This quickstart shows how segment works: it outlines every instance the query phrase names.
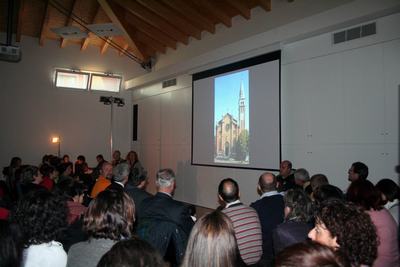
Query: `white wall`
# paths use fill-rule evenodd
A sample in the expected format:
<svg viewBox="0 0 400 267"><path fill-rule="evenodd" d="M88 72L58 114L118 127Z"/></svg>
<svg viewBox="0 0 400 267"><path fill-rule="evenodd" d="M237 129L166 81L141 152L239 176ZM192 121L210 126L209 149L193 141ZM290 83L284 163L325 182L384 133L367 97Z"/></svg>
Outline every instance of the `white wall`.
<svg viewBox="0 0 400 267"><path fill-rule="evenodd" d="M309 169L312 174L319 172L326 173L332 183L344 189L348 186L347 171L353 161L362 160L370 166L370 176L373 183L384 177L395 179L396 175L394 168L398 163L398 94L400 82L400 13L377 19L378 34L335 46L331 44L331 32L294 42L282 41L281 47L283 55L282 76L282 147L283 158L291 160L296 168L303 167ZM139 151L141 159L153 178L157 168L170 167L176 170L178 185L176 197L185 201L213 208L217 205L216 191L219 181L226 177L234 177L238 182L242 192L242 200L247 204L257 199L256 188L257 180L261 172L237 169L190 166L191 112L191 84L189 75L179 76L177 86L165 90L156 82L149 86L144 86L133 91L133 102L139 104L139 141L133 143L133 147ZM317 24L324 21L320 16L306 19L308 23ZM148 78L140 77L131 83L141 81L146 85ZM214 57L208 57L209 62L214 62Z"/></svg>
<svg viewBox="0 0 400 267"><path fill-rule="evenodd" d="M38 164L45 153L57 154L57 146L49 142L52 135L61 135L61 154L68 153L74 161L79 154L85 155L90 165L95 165L95 155L102 153L105 158L109 159L110 106L105 106L98 101L101 94L109 97L110 93L95 92L85 92L55 88L53 84L53 72L56 67L109 72L122 74L125 80L135 77L144 73L139 65L126 57L121 57L111 48L102 56L98 48L90 47L81 53L79 45L70 45L63 49L59 48L59 42L47 41L44 47L40 47L38 39L23 36L22 43L22 60L17 63L12 63L0 61L0 99L2 100L0 116L1 125L0 136L0 166L7 166L12 156L21 156L23 163ZM122 150L123 154L130 150L132 111L130 91L125 91L119 95L127 100L124 108L115 108L114 131L114 148Z"/></svg>

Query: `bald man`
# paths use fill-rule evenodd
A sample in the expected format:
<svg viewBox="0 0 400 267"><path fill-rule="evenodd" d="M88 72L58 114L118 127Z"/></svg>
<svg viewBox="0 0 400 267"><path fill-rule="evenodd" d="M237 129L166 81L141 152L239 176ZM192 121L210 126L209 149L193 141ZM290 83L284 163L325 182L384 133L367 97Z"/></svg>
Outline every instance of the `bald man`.
<svg viewBox="0 0 400 267"><path fill-rule="evenodd" d="M109 186L111 185L111 181L113 168L111 164L107 162L103 163L99 178L97 180L92 190L91 194L91 198L96 198L99 193L103 191Z"/></svg>
<svg viewBox="0 0 400 267"><path fill-rule="evenodd" d="M262 229L263 248L263 252L262 261L265 266L269 266L272 264L273 256L273 249L272 232L278 224L282 223L284 219L284 205L283 196L277 192L276 185L277 187L277 181L275 175L271 173L267 172L260 176L258 184L257 189L261 196L260 199L250 205L251 207L255 209L259 217Z"/></svg>
<svg viewBox="0 0 400 267"><path fill-rule="evenodd" d="M230 178L226 178L221 181L218 188L218 196L223 206L222 212L224 212L232 221L239 250L242 259L247 266L249 266L257 264L261 258L262 252L262 235L260 222L256 210L241 203L239 195L239 187L236 181Z"/></svg>

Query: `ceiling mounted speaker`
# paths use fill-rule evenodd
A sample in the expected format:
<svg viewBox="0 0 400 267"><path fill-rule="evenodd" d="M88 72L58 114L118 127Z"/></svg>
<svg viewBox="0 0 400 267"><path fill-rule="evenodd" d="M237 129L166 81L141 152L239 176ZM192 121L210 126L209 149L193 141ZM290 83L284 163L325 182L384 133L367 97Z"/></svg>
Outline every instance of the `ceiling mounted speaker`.
<svg viewBox="0 0 400 267"><path fill-rule="evenodd" d="M75 26L66 26L68 27L52 28L51 31L52 31L58 35L65 39L70 39L79 38L79 39L88 37L88 33L84 32L79 28Z"/></svg>
<svg viewBox="0 0 400 267"><path fill-rule="evenodd" d="M86 27L92 32L98 36L112 36L123 35L124 33L117 27L112 23L105 23L103 24L95 24L87 25Z"/></svg>

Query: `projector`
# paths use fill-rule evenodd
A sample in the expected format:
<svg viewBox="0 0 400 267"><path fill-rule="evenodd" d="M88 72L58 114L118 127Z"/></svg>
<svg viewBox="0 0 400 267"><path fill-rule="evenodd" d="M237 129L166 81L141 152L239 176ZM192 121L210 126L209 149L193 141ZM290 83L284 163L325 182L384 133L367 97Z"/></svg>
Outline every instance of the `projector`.
<svg viewBox="0 0 400 267"><path fill-rule="evenodd" d="M19 62L21 59L21 52L20 47L13 46L0 44L0 60L4 61L13 62Z"/></svg>

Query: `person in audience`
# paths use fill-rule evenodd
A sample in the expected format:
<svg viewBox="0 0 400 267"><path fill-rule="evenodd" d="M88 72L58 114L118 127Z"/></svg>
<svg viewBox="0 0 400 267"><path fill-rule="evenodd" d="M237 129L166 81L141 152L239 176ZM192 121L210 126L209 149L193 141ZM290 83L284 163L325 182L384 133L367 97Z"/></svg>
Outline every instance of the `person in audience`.
<svg viewBox="0 0 400 267"><path fill-rule="evenodd" d="M113 168L113 179L111 184L108 188L110 189L123 190L125 186L125 185L128 181L130 169L128 163L124 162L117 165Z"/></svg>
<svg viewBox="0 0 400 267"><path fill-rule="evenodd" d="M272 173L266 172L261 175L259 179L257 190L261 194L261 198L249 206L255 209L259 217L261 224L262 229L263 249L263 253L262 260L267 267L272 263L273 255L273 247L272 232L276 227L278 225L283 222L284 216L284 203L283 196L277 192L276 186L277 184L276 177Z"/></svg>
<svg viewBox="0 0 400 267"><path fill-rule="evenodd" d="M43 181L39 184L48 190L51 191L52 191L54 186L54 181L57 177L58 175L57 171L54 167L50 165L45 164L40 167L40 171L43 177Z"/></svg>
<svg viewBox="0 0 400 267"><path fill-rule="evenodd" d="M121 152L119 150L115 150L113 153L112 158L113 156L112 165L113 167L124 161L121 157Z"/></svg>
<svg viewBox="0 0 400 267"><path fill-rule="evenodd" d="M310 185L313 193L314 192L315 192L317 188L323 185L325 185L329 184L328 178L323 174L316 174L312 176L310 180Z"/></svg>
<svg viewBox="0 0 400 267"><path fill-rule="evenodd" d="M357 180L362 179L364 180L367 179L369 171L367 165L361 162L354 162L348 171L348 180L351 182L353 182Z"/></svg>
<svg viewBox="0 0 400 267"><path fill-rule="evenodd" d="M310 223L312 215L312 204L311 200L304 191L299 188L297 189L291 189L287 191L284 197L285 209L284 207L285 221L281 224L279 224L273 232L273 244L275 256L277 254L285 248L296 243L302 242L306 240L309 232L312 228L312 224Z"/></svg>
<svg viewBox="0 0 400 267"><path fill-rule="evenodd" d="M198 219L190 235L182 265L182 267L200 267L207 266L230 267L242 266L238 252L234 229L231 221L225 214L217 210L216 210Z"/></svg>
<svg viewBox="0 0 400 267"><path fill-rule="evenodd" d="M100 175L92 189L91 194L91 198L96 198L97 195L101 192L105 190L111 183L112 173L113 169L111 164L107 162L105 162L102 166L101 175Z"/></svg>
<svg viewBox="0 0 400 267"><path fill-rule="evenodd" d="M393 180L389 179L382 179L374 186L377 188L381 195L381 203L390 213L395 220L398 225L399 223L399 210L400 188Z"/></svg>
<svg viewBox="0 0 400 267"><path fill-rule="evenodd" d="M43 188L43 187L39 185L42 181L43 180L42 175L37 167L29 165L22 165L19 171L19 176L21 192L21 197L22 197L28 194L29 192L38 190Z"/></svg>
<svg viewBox="0 0 400 267"><path fill-rule="evenodd" d="M147 198L148 198L154 195L148 193L145 189L147 182L147 178L144 173L143 175L139 176L137 174L130 172L129 175L128 181L126 184L124 189L127 194L133 199L136 206L136 213L139 214L142 201Z"/></svg>
<svg viewBox="0 0 400 267"><path fill-rule="evenodd" d="M71 181L71 183L68 187L68 189L66 192L67 198L68 216L67 218L68 224L71 224L81 217L83 215L87 208L82 204L84 199L84 196L86 191L86 187L81 183L75 181Z"/></svg>
<svg viewBox="0 0 400 267"><path fill-rule="evenodd" d="M379 241L377 257L373 265L375 267L396 266L399 262L398 234L398 230L396 222L387 210L380 205L380 194L369 180L357 180L351 184L348 190L347 195L348 200L365 209L369 215L376 228Z"/></svg>
<svg viewBox="0 0 400 267"><path fill-rule="evenodd" d="M160 254L147 242L136 237L132 237L131 239L126 240L122 240L117 243L105 254L103 256L97 266L98 267L110 267L114 266L123 267L163 267L164 263Z"/></svg>
<svg viewBox="0 0 400 267"><path fill-rule="evenodd" d="M85 157L83 155L79 155L75 163L74 170L74 177L79 177L80 180L82 180L83 176L87 173L88 169L88 165L87 165Z"/></svg>
<svg viewBox="0 0 400 267"><path fill-rule="evenodd" d="M132 174L138 176L143 176L145 171L140 162L137 154L135 151L131 151L127 154L126 158L126 162L129 164L131 171Z"/></svg>
<svg viewBox="0 0 400 267"><path fill-rule="evenodd" d="M301 188L305 188L305 186L308 182L309 183L310 178L309 174L307 170L303 168L300 168L296 170L293 175L294 175L294 180L296 185Z"/></svg>
<svg viewBox="0 0 400 267"><path fill-rule="evenodd" d="M244 205L240 200L239 196L240 194L238 185L236 181L230 178L226 178L221 181L218 188L218 196L223 207L222 212L228 216L232 222L241 258L246 265L255 265L261 259L262 253L262 235L260 221L257 212L252 208Z"/></svg>
<svg viewBox="0 0 400 267"><path fill-rule="evenodd" d="M277 255L275 265L275 267L349 267L351 266L345 257L341 256L335 251L328 247L315 242L304 242L295 244L287 248Z"/></svg>
<svg viewBox="0 0 400 267"><path fill-rule="evenodd" d="M183 256L187 241L189 235L194 223L190 216L187 206L183 203L172 198L175 190L176 181L175 174L172 169L162 169L157 172L156 180L157 192L155 196L144 199L141 204L139 212L139 220L137 230L137 234L157 249L164 258L167 261L174 265L179 265ZM168 253L173 251L176 253Z"/></svg>
<svg viewBox="0 0 400 267"><path fill-rule="evenodd" d="M295 186L294 174L292 171L292 164L289 160L285 160L281 162L279 175L276 177L278 185L278 189L280 192L290 190L288 189L293 189Z"/></svg>
<svg viewBox="0 0 400 267"><path fill-rule="evenodd" d="M105 190L98 195L90 204L84 215L84 223L83 228L89 236L89 240L72 245L68 252L68 262L67 266L74 267L92 267L96 266L103 255L117 242L124 239L130 238L132 233L132 229L135 219L135 207L133 202L130 197L120 190Z"/></svg>
<svg viewBox="0 0 400 267"><path fill-rule="evenodd" d="M62 163L57 166L57 169L59 173L59 177L58 182L62 182L64 180L73 180L72 175L73 167L72 163Z"/></svg>
<svg viewBox="0 0 400 267"><path fill-rule="evenodd" d="M369 216L362 209L353 204L338 200L329 200L322 203L315 212L315 226L308 234L309 238L314 241L330 247L345 256L353 267L364 266L372 266L373 263L377 256L378 236L377 238L376 229Z"/></svg>
<svg viewBox="0 0 400 267"><path fill-rule="evenodd" d="M1 242L0 257L0 266L5 267L20 267L22 262L23 242L23 237L18 225L14 223L8 222L10 221L0 220L0 238Z"/></svg>
<svg viewBox="0 0 400 267"><path fill-rule="evenodd" d="M17 179L16 174L17 170L21 167L22 163L22 161L20 157L12 157L11 161L9 166L4 168L3 170L3 174L6 180L6 183L9 191L13 200L17 200L18 196L17 183Z"/></svg>
<svg viewBox="0 0 400 267"><path fill-rule="evenodd" d="M67 225L67 209L65 201L60 197L44 189L40 189L32 192L22 199L18 204L16 211L12 214L11 221L19 225L23 235L23 239L25 247L23 254L22 266L27 267L43 267L66 266L67 260L67 256L61 244L57 241L60 235Z"/></svg>
<svg viewBox="0 0 400 267"><path fill-rule="evenodd" d="M71 163L69 155L65 154L62 159L62 163L65 163L72 164L72 161Z"/></svg>
<svg viewBox="0 0 400 267"><path fill-rule="evenodd" d="M339 200L344 200L344 195L342 191L337 187L329 184L325 185L322 185L316 188L316 189L313 193L313 199L316 204L318 204L328 200L336 199Z"/></svg>
<svg viewBox="0 0 400 267"><path fill-rule="evenodd" d="M92 172L93 179L97 180L100 175L102 167L102 165L106 162L102 154L98 154L96 157L97 164L95 168L93 168L93 174Z"/></svg>

